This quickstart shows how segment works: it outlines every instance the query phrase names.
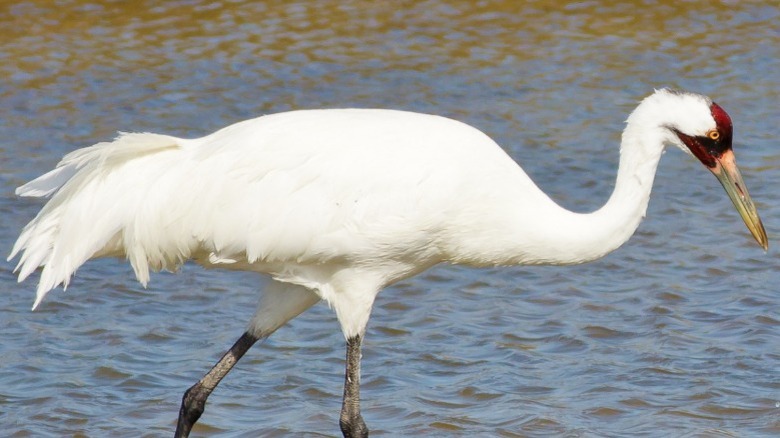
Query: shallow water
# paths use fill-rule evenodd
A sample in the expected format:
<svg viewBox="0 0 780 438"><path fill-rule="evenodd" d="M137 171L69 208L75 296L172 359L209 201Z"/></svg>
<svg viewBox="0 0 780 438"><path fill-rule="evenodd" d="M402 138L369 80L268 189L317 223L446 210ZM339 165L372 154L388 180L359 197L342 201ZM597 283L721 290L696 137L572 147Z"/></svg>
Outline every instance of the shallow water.
<svg viewBox="0 0 780 438"><path fill-rule="evenodd" d="M15 198L13 188L50 169L65 152L114 137L116 131L152 131L195 137L241 119L288 109L349 106L402 108L451 116L478 126L507 148L541 187L568 208L589 212L605 202L612 187L622 122L638 100L656 87L672 86L710 94L735 120L735 149L744 175L770 235L768 255L753 242L714 178L692 159L674 150L662 160L647 218L628 244L604 259L584 266L487 269L441 266L381 293L368 329L363 362L363 414L377 436L771 436L780 434L780 316L774 243L780 210L777 122L780 117L780 9L769 2L584 2L564 8L544 1L418 2L244 2L240 1L98 2L61 0L0 4L0 131L1 249L7 253L20 229L41 208L39 201ZM214 271L187 264L179 274L155 274L148 289L141 288L123 261L99 260L82 266L67 293L53 292L37 312L29 312L36 282L16 283L10 263L1 264L0 423L8 436L156 436L172 434L181 393L201 376L243 330L263 283L255 275ZM337 436L343 376L343 339L332 311L319 304L252 350L213 394L194 436Z"/></svg>

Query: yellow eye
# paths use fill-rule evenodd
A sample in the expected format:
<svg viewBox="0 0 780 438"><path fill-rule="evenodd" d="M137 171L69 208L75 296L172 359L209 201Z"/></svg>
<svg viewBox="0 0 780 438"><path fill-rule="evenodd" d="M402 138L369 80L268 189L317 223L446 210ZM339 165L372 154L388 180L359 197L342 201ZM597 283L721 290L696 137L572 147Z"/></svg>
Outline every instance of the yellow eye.
<svg viewBox="0 0 780 438"><path fill-rule="evenodd" d="M712 140L718 140L720 137L720 133L716 130L710 130L706 135Z"/></svg>

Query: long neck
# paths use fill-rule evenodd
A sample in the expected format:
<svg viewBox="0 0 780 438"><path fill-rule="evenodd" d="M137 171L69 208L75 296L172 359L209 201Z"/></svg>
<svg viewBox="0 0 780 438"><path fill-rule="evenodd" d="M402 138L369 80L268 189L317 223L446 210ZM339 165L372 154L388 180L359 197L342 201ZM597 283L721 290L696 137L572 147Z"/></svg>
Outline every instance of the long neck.
<svg viewBox="0 0 780 438"><path fill-rule="evenodd" d="M501 188L480 196L485 199L482 209L493 214L466 214L457 218L457 225L442 245L446 261L483 265L542 264L575 264L595 260L618 248L633 235L645 215L656 171L666 144L678 144L669 126L674 126L673 120L690 118L686 111L692 106L708 104L703 96L660 90L642 101L629 117L622 136L619 165L614 191L604 206L593 213L576 213L561 207L543 193L521 169L511 174L497 173L498 178L507 178L491 182L493 186Z"/></svg>
<svg viewBox="0 0 780 438"><path fill-rule="evenodd" d="M660 136L642 129L638 126L629 124L623 133L619 166L614 191L605 205L593 213L573 216L571 226L580 237L569 249L573 256L588 261L601 257L618 248L632 236L645 216L656 171L663 151L663 141Z"/></svg>
<svg viewBox="0 0 780 438"><path fill-rule="evenodd" d="M614 190L606 204L595 212L586 214L571 212L555 204L539 212L532 231L528 229L527 222L513 232L518 238L514 248L507 248L508 263L573 264L595 260L618 248L630 238L638 227L646 212L654 178L664 147L663 130L631 117L622 137L620 161ZM518 215L528 216L528 211L519 206ZM527 248L537 248L529 252Z"/></svg>

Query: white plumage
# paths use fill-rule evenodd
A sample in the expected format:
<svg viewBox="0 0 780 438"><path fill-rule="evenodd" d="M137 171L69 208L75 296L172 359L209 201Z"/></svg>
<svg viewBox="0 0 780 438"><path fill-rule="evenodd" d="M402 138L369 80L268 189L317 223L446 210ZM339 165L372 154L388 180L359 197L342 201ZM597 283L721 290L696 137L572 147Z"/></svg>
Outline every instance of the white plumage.
<svg viewBox="0 0 780 438"><path fill-rule="evenodd" d="M16 190L22 197L56 194L22 234L12 253L25 250L20 262L20 281L43 265L35 306L51 288L68 283L71 274L91 256L127 256L142 284L149 282L149 270L174 269L190 258L203 265L266 272L279 281L309 286L338 307L334 281L341 270L362 271L349 277L367 277L361 286L371 292L439 262L450 260L478 265L546 261L524 249L534 237L549 234L559 226L549 221L534 221L560 210L492 140L474 128L446 118L387 110L314 110L278 114L241 122L199 139L188 140L153 134L123 134L116 140L67 154L55 170ZM533 203L534 209L520 209L518 219L526 235L516 251L486 242L505 240L508 223L503 216L515 208L519 196L524 204Z"/></svg>
<svg viewBox="0 0 780 438"><path fill-rule="evenodd" d="M605 206L590 215L565 211L541 192L511 158L485 134L470 126L443 117L388 110L317 110L289 112L243 121L196 140L153 134L122 134L114 141L78 150L66 155L54 170L17 189L19 196L53 196L34 219L24 228L9 259L20 253L19 282L43 266L34 309L51 289L68 283L71 276L87 259L103 256L127 257L141 283L147 285L150 270L174 270L190 258L203 266L264 272L275 280L265 293L247 332L260 339L322 298L335 309L346 339L362 336L377 292L386 286L442 262L484 265L581 263L600 257L624 243L634 232L645 213L654 175L665 144L674 144L689 152L692 146L677 133L700 139L721 128L708 97L659 89L633 112L624 133L615 191ZM762 245L763 227L753 224L751 230Z"/></svg>

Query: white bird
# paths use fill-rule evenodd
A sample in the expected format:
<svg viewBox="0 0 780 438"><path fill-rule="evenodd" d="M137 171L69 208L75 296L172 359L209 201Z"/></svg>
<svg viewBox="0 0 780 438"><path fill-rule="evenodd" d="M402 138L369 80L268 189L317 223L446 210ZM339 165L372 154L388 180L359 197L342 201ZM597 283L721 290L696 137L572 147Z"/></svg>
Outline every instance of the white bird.
<svg viewBox="0 0 780 438"><path fill-rule="evenodd" d="M495 142L474 127L443 117L391 110L336 109L285 112L240 122L196 140L146 133L122 134L115 140L70 152L53 170L16 189L19 196L52 197L23 230L8 259L22 253L17 269L20 282L43 266L33 310L53 287L67 286L71 276L87 259L110 256L127 258L144 287L152 270L175 270L188 259L207 267L255 271L272 277L244 334L206 375L184 393L175 436L186 437L202 413L209 394L250 347L320 300L325 300L335 311L347 344L345 388L339 426L346 438L369 435L359 409L360 348L374 300L381 289L442 262L476 266L574 264L595 260L618 248L633 234L645 214L657 166L666 145L675 145L699 159L721 182L755 239L766 251L768 238L734 161L731 120L724 110L705 96L662 88L643 100L626 121L615 188L606 205L591 214L572 213L553 202Z"/></svg>

